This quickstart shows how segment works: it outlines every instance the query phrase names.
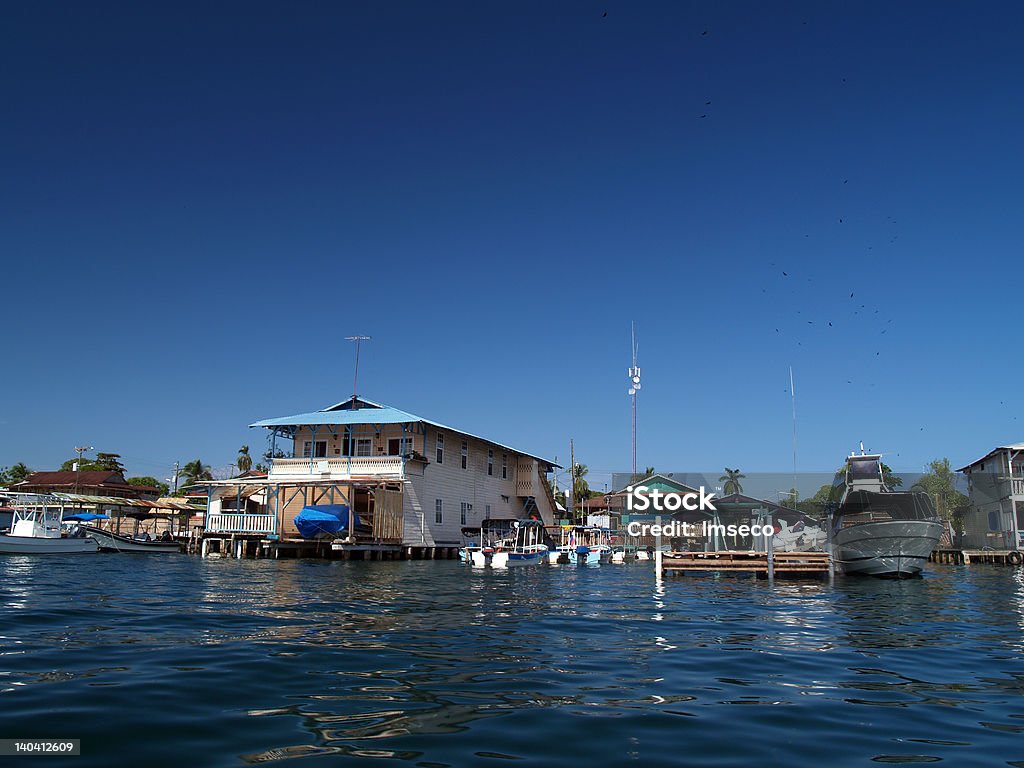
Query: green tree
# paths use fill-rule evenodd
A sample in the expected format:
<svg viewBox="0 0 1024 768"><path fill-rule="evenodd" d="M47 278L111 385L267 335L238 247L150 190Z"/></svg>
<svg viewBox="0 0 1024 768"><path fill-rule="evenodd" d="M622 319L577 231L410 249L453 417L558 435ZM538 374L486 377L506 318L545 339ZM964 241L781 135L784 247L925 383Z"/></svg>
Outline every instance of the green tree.
<svg viewBox="0 0 1024 768"><path fill-rule="evenodd" d="M956 489L956 475L951 466L948 458L934 459L929 464L929 471L920 477L911 490L924 492L928 494L936 508L937 513L944 519L954 521L960 519L962 524L963 514L970 505L967 497Z"/></svg>
<svg viewBox="0 0 1024 768"><path fill-rule="evenodd" d="M832 484L824 484L819 489L812 497L798 501L796 509L812 517L822 517L832 489Z"/></svg>
<svg viewBox="0 0 1024 768"><path fill-rule="evenodd" d="M653 465L645 468L642 472L632 475L630 483L633 484L652 476L657 473Z"/></svg>
<svg viewBox="0 0 1024 768"><path fill-rule="evenodd" d="M135 486L154 487L158 488L161 496L166 496L169 490L169 486L162 482L151 476L138 476L127 478L126 482L131 485Z"/></svg>
<svg viewBox="0 0 1024 768"><path fill-rule="evenodd" d="M578 462L575 466L573 490L573 494L574 500L577 505L590 497L590 489L586 477L588 470L587 466Z"/></svg>
<svg viewBox="0 0 1024 768"><path fill-rule="evenodd" d="M741 494L743 490L740 480L745 479L745 475L741 474L739 469L731 469L727 467L724 469L725 474L719 478L719 482L723 482L723 495Z"/></svg>
<svg viewBox="0 0 1024 768"><path fill-rule="evenodd" d="M96 454L95 459L82 458L78 467L79 471L106 471L124 473L126 469L120 460L121 458L120 454L112 453L101 453ZM73 471L75 463L80 461L77 457L63 462L60 468L63 471Z"/></svg>
<svg viewBox="0 0 1024 768"><path fill-rule="evenodd" d="M18 462L9 467L0 467L0 486L7 486L12 485L23 480L33 471L22 462Z"/></svg>
<svg viewBox="0 0 1024 768"><path fill-rule="evenodd" d="M240 472L244 473L252 469L253 464L248 445L243 445L239 450L236 464Z"/></svg>
<svg viewBox="0 0 1024 768"><path fill-rule="evenodd" d="M883 481L888 488L897 488L903 484L903 479L895 474L891 468L883 462L881 466Z"/></svg>
<svg viewBox="0 0 1024 768"><path fill-rule="evenodd" d="M186 463L182 469L182 475L185 479L185 486L201 481L214 479L212 473L209 467L202 462L200 458Z"/></svg>

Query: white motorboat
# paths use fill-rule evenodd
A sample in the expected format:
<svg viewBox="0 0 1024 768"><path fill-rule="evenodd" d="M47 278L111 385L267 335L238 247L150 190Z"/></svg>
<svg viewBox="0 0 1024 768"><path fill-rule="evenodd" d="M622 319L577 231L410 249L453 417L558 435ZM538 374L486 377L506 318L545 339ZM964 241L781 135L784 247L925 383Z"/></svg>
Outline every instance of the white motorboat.
<svg viewBox="0 0 1024 768"><path fill-rule="evenodd" d="M926 492L896 492L886 485L880 455L863 455L850 455L844 469L837 475L828 504L829 545L834 565L839 573L902 578L919 575L940 538L943 528Z"/></svg>
<svg viewBox="0 0 1024 768"><path fill-rule="evenodd" d="M513 521L509 537L470 552L472 566L500 568L544 563L549 548L543 542L545 535L543 522L534 520Z"/></svg>
<svg viewBox="0 0 1024 768"><path fill-rule="evenodd" d="M99 545L82 527L75 523L65 530L63 525L64 503L54 497L43 494L15 494L10 497L10 505L13 509L11 533L0 534L0 554L60 554L97 553Z"/></svg>

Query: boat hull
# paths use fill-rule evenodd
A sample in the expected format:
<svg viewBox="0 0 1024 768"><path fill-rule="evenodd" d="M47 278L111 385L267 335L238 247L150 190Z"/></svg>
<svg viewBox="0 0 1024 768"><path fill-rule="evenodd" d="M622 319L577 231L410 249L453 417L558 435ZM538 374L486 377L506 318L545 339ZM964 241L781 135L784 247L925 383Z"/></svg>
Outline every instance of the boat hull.
<svg viewBox="0 0 1024 768"><path fill-rule="evenodd" d="M509 553L505 551L489 553L481 550L477 550L471 553L471 564L475 567L482 567L503 568L507 567L509 558Z"/></svg>
<svg viewBox="0 0 1024 768"><path fill-rule="evenodd" d="M89 536L96 540L100 550L106 552L122 552L158 554L169 553L180 553L180 547L178 542L140 541L99 529L91 526L86 526Z"/></svg>
<svg viewBox="0 0 1024 768"><path fill-rule="evenodd" d="M7 534L0 534L0 554L82 554L95 553L99 550L98 543L90 537L82 538L58 538L15 536Z"/></svg>
<svg viewBox="0 0 1024 768"><path fill-rule="evenodd" d="M545 548L532 551L522 552L513 551L508 553L507 565L510 567L541 564L548 558L548 550Z"/></svg>
<svg viewBox="0 0 1024 768"><path fill-rule="evenodd" d="M943 530L941 523L936 521L914 520L895 520L863 523L844 528L836 532L832 544L833 560L838 573L891 577L910 577L920 574L931 553L937 545Z"/></svg>

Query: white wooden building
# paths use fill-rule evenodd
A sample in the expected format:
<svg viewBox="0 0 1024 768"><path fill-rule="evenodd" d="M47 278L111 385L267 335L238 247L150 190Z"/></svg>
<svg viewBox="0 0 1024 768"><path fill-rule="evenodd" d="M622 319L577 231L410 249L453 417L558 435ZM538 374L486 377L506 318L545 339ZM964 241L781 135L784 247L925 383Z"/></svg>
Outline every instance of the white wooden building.
<svg viewBox="0 0 1024 768"><path fill-rule="evenodd" d="M967 476L971 508L965 520L964 531L964 546L971 548L991 547L997 549L1015 549L1020 547L1021 533L1024 529L1024 443L996 447L984 456L959 469Z"/></svg>
<svg viewBox="0 0 1024 768"><path fill-rule="evenodd" d="M262 537L286 543L300 538L292 520L304 505L347 503L365 525L358 546L401 546L405 548L448 548L462 543L461 528L477 525L486 518L537 518L550 525L556 521L556 509L547 475L557 467L553 462L392 407L359 398L352 398L319 411L262 420L249 426L271 430L273 451L291 453L290 457L273 459L267 478L211 482L206 535Z"/></svg>

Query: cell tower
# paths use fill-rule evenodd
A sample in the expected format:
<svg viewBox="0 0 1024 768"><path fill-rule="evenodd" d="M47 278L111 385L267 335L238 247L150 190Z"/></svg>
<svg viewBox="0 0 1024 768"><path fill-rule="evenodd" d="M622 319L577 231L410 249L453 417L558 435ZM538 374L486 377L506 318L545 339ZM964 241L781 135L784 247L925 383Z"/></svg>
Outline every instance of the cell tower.
<svg viewBox="0 0 1024 768"><path fill-rule="evenodd" d="M631 321L631 340L632 366L628 369L629 383L628 393L632 401L632 476L635 477L637 473L637 447L636 426L637 394L641 387L641 370L638 365L638 347L635 332L635 323Z"/></svg>

